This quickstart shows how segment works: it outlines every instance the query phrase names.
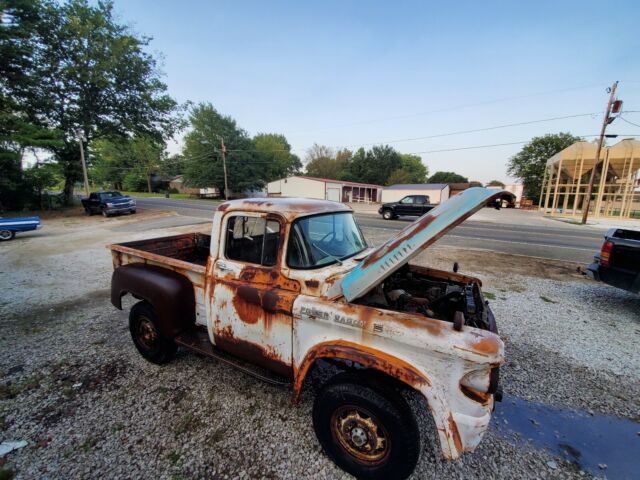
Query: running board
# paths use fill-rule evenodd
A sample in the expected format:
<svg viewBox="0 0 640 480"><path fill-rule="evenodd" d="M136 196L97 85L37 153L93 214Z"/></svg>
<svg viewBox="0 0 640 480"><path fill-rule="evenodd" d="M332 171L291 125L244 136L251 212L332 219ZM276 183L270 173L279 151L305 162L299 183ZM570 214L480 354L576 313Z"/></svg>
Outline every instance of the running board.
<svg viewBox="0 0 640 480"><path fill-rule="evenodd" d="M196 328L179 334L174 340L177 344L198 353L221 361L241 371L258 379L273 385L284 386L289 386L291 382L287 379L274 374L266 370L233 357L217 348L212 344L206 330L200 328Z"/></svg>

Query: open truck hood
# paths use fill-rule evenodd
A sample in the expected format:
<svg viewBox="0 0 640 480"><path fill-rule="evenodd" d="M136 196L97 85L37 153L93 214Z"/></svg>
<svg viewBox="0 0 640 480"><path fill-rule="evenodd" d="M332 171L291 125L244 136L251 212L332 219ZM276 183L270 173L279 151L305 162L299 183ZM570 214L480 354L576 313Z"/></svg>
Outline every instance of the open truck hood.
<svg viewBox="0 0 640 480"><path fill-rule="evenodd" d="M374 250L353 269L342 278L341 285L342 293L347 301L351 301L363 295L411 260L419 253L480 209L487 205L504 198L512 199L514 195L507 191L474 187L466 190L434 208Z"/></svg>

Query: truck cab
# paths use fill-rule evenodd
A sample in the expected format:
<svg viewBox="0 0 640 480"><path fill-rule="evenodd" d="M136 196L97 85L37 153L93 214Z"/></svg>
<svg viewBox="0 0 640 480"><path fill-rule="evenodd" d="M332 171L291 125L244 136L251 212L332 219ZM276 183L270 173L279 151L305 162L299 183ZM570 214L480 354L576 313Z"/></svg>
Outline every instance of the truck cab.
<svg viewBox="0 0 640 480"><path fill-rule="evenodd" d="M417 423L400 392L405 388L423 396L433 417L443 456L452 460L477 446L489 423L498 389L498 368L504 361L504 349L492 312L481 294L481 280L452 271L443 271L409 264L409 260L480 208L510 194L478 188L470 189L437 207L375 249L368 245L348 206L328 201L290 198L243 199L222 203L214 213L211 235L192 234L113 245L112 304L122 309L121 297L129 293L140 300L131 310L129 324L134 344L143 356L156 364L170 361L179 345L232 364L267 381L288 385L296 404L312 370L328 364L337 371L316 394L313 411L314 428L324 450L342 469L362 478L404 478L413 471L421 449Z"/></svg>

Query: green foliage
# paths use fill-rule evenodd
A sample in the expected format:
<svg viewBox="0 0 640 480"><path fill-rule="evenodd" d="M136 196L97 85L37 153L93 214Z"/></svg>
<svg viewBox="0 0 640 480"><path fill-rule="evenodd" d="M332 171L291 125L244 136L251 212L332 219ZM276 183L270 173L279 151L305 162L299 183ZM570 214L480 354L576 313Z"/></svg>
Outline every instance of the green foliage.
<svg viewBox="0 0 640 480"><path fill-rule="evenodd" d="M468 178L453 172L438 171L433 175L429 179L429 183L467 183L469 182Z"/></svg>
<svg viewBox="0 0 640 480"><path fill-rule="evenodd" d="M63 145L49 147L61 165L65 180L65 193L70 199L74 182L82 178L75 130L82 128L89 142L96 138L128 134L135 132L158 139L173 133L180 123L175 114L177 103L166 94L166 85L162 83L155 58L147 52L149 38L138 35L114 18L112 2L108 1L90 3L86 0L71 0L63 3L50 0L19 2L28 6L24 18L17 19L17 27L27 33L13 35L21 40L17 48L10 48L1 37L0 53L15 59L7 70L13 74L4 91L21 109L21 113L34 124L63 132Z"/></svg>
<svg viewBox="0 0 640 480"><path fill-rule="evenodd" d="M151 176L163 170L163 145L152 137L139 135L132 138L124 137L119 137L108 139L104 138L95 140L92 145L90 174L92 181L102 187L120 190L124 189L135 191L152 191Z"/></svg>
<svg viewBox="0 0 640 480"><path fill-rule="evenodd" d="M528 198L532 199L534 203L538 202L547 160L560 151L576 142L582 139L569 133L562 132L557 134L549 134L539 137L535 137L527 144L514 156L507 163L509 175L519 178L523 182L524 188L524 195Z"/></svg>
<svg viewBox="0 0 640 480"><path fill-rule="evenodd" d="M221 138L223 139L227 152L226 158L229 190L233 192L239 192L249 189L260 188L264 186L266 177L264 166L259 162L259 155L252 140L248 137L247 132L237 126L236 121L230 117L221 115L210 103L201 103L192 108L189 118L191 129L185 137L185 147L183 151L185 183L192 187L216 187L224 193L224 174L221 150Z"/></svg>
<svg viewBox="0 0 640 480"><path fill-rule="evenodd" d="M257 155L257 161L262 165L263 173L263 180L267 182L299 173L302 167L299 157L291 153L291 147L284 135L262 133L254 136L253 141Z"/></svg>
<svg viewBox="0 0 640 480"><path fill-rule="evenodd" d="M350 170L361 182L384 185L392 173L402 167L402 162L400 153L388 145L378 145L365 152L362 148L357 151L352 160Z"/></svg>
<svg viewBox="0 0 640 480"><path fill-rule="evenodd" d="M428 175L428 168L423 164L420 156L409 154L400 154L401 162L401 167L392 172L386 182L387 185L425 183Z"/></svg>
<svg viewBox="0 0 640 480"><path fill-rule="evenodd" d="M492 180L486 184L488 185L486 186L497 186L503 188L505 187L505 184L502 182L498 180Z"/></svg>

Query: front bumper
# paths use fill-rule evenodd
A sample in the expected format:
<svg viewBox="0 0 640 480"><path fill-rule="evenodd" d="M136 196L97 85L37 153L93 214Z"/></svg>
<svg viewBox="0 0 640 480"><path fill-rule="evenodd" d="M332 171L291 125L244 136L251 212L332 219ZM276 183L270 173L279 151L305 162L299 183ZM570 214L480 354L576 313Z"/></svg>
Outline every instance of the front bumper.
<svg viewBox="0 0 640 480"><path fill-rule="evenodd" d="M136 206L135 204L133 205L121 206L107 207L105 210L107 214L127 213L136 210Z"/></svg>

